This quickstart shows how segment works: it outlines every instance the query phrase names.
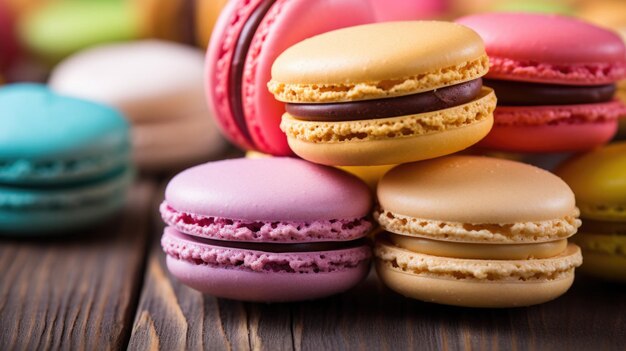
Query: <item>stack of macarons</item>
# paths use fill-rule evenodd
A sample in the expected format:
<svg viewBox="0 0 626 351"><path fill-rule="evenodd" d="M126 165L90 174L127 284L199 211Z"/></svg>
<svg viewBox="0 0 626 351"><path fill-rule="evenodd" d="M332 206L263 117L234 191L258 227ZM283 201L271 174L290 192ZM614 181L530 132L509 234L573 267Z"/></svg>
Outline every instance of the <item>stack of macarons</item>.
<svg viewBox="0 0 626 351"><path fill-rule="evenodd" d="M375 218L386 233L379 237L375 248L376 266L379 276L387 286L405 296L431 302L471 307L510 307L532 305L552 300L568 290L574 280L574 269L582 263L580 247L567 242L581 224L572 191L560 178L546 171L519 162L474 156L449 156L442 158L397 166L384 176L378 186L378 208L375 213Z"/></svg>
<svg viewBox="0 0 626 351"><path fill-rule="evenodd" d="M619 142L574 158L561 165L557 170L557 174L563 178L571 187L575 193L583 222L580 234L576 236L575 242L581 246L585 260L584 264L581 269L585 273L605 279L625 283L626 279L626 143Z"/></svg>
<svg viewBox="0 0 626 351"><path fill-rule="evenodd" d="M490 13L461 18L457 22L474 29L484 40L490 59L490 67L486 83L494 88L499 101L495 114L495 124L493 130L481 143L483 147L506 151L529 152L559 152L588 150L606 143L613 137L617 129L617 119L626 113L624 104L614 99L617 81L626 77L626 48L623 41L616 33L570 17L551 15L512 13Z"/></svg>
<svg viewBox="0 0 626 351"><path fill-rule="evenodd" d="M551 173L523 163L475 156L447 156L477 143L491 131L496 100L493 91L482 84L482 76L488 74L489 60L481 37L472 29L456 23L415 21L371 24L336 30L307 39L285 50L274 62L268 87L277 99L286 104L281 126L293 151L305 160L332 166L373 166L402 163L386 172L377 187L378 207L373 214L383 233L377 237L374 253L379 276L390 288L408 297L445 304L474 307L509 307L533 305L551 300L565 293L572 285L575 270L582 262L580 247L567 242L581 224L573 192L563 181Z"/></svg>
<svg viewBox="0 0 626 351"><path fill-rule="evenodd" d="M371 24L336 30L307 39L287 49L274 62L269 89L277 99L286 103L286 113L282 116L281 128L286 134L290 147L298 156L313 162L329 165L367 166L404 163L442 156L462 150L478 142L489 132L492 126L496 97L491 89L483 86L481 77L487 73L489 63L482 40L474 31L458 24L434 21L408 21Z"/></svg>
<svg viewBox="0 0 626 351"><path fill-rule="evenodd" d="M176 43L153 40L107 45L83 51L65 60L54 69L50 81L51 88L59 93L100 102L119 109L132 124L132 135L134 159L140 170L149 173L165 173L178 170L210 159L216 156L224 149L225 143L215 125L204 100L203 79L203 53L197 49Z"/></svg>
<svg viewBox="0 0 626 351"><path fill-rule="evenodd" d="M271 158L249 159L242 158L209 163L190 168L175 176L167 186L164 201L160 209L166 226L161 242L167 257L169 271L182 282L202 292L225 298L252 301L272 302L306 300L328 296L352 288L369 273L371 252L364 238L372 228L370 217L372 201L369 189L357 178L337 169L313 164L293 158Z"/></svg>
<svg viewBox="0 0 626 351"><path fill-rule="evenodd" d="M133 174L130 164L129 128L124 118L116 111L108 107L90 102L58 95L42 85L18 84L0 88L0 182L0 235L27 235L60 234L91 226L95 223L106 220L123 206L126 192L131 184Z"/></svg>
<svg viewBox="0 0 626 351"><path fill-rule="evenodd" d="M206 86L208 103L223 132L233 143L246 150L254 150L273 155L286 156L294 155L279 127L285 104L276 100L268 91L266 86L271 77L271 67L277 56L286 49L304 39L339 28L384 21L414 19L437 14L443 9L442 5L428 0L411 1L405 0L251 0L231 0L224 8L215 26L207 52Z"/></svg>

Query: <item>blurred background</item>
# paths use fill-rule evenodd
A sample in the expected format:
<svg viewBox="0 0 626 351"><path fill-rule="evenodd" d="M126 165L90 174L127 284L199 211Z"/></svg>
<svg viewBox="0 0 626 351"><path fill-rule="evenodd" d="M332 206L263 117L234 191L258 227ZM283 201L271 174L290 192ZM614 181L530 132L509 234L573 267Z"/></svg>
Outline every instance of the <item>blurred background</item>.
<svg viewBox="0 0 626 351"><path fill-rule="evenodd" d="M0 0L0 79L4 82L45 82L52 68L64 58L83 49L107 43L152 38L178 42L205 49L210 39L211 32L222 8L228 0ZM423 19L452 19L468 14L491 11L520 11L550 13L581 17L626 35L626 1L620 0L399 0L407 2L407 12L402 14L388 14L390 18ZM385 1L372 1L373 6L385 7Z"/></svg>

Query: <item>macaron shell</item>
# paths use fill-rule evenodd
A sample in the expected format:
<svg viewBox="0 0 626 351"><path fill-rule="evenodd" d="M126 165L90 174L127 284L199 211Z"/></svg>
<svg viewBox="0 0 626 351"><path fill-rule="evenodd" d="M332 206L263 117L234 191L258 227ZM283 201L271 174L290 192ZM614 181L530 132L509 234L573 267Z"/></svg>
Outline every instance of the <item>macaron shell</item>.
<svg viewBox="0 0 626 351"><path fill-rule="evenodd" d="M60 183L97 177L127 164L129 157L129 132L128 124L118 112L106 106L55 94L46 87L38 84L17 84L0 88L0 117L2 124L0 131L0 180L5 183Z"/></svg>
<svg viewBox="0 0 626 351"><path fill-rule="evenodd" d="M574 192L583 217L601 220L626 221L626 215L626 160L626 142L619 142L569 160L558 168L557 174L567 182Z"/></svg>
<svg viewBox="0 0 626 351"><path fill-rule="evenodd" d="M227 144L218 131L212 119L207 117L205 113L187 116L178 120L168 121L160 121L153 123L144 123L133 127L133 158L140 169L149 172L157 172L164 169L173 170L207 161L217 156L226 149Z"/></svg>
<svg viewBox="0 0 626 351"><path fill-rule="evenodd" d="M508 282L466 282L449 279L443 279L434 277L411 275L395 269L377 260L376 269L379 277L389 288L406 297L428 302L466 307L493 308L508 308L535 305L550 301L564 294L572 286L574 279L574 272L563 279L528 283Z"/></svg>
<svg viewBox="0 0 626 351"><path fill-rule="evenodd" d="M234 0L227 3L219 17L211 37L206 55L205 76L205 88L208 105L216 120L223 134L233 143L245 149L256 149L253 144L238 127L230 105L229 86L231 63L238 38L248 18L253 12L264 0L252 0L248 2Z"/></svg>
<svg viewBox="0 0 626 351"><path fill-rule="evenodd" d="M328 165L343 166L372 166L404 163L440 157L460 151L476 143L488 134L493 124L493 119L489 119L463 127L452 129L443 133L435 133L411 137L391 138L383 140L368 140L346 143L337 143L319 144L303 141L293 138L288 139L291 149L299 156L311 162Z"/></svg>
<svg viewBox="0 0 626 351"><path fill-rule="evenodd" d="M405 296L425 301L467 307L512 307L533 305L549 301L565 293L571 287L574 277L574 268L580 266L582 262L581 249L571 243L562 254L551 258L522 260L489 260L448 258L416 253L394 246L382 239L376 246L376 268L380 278L387 286Z"/></svg>
<svg viewBox="0 0 626 351"><path fill-rule="evenodd" d="M488 134L493 124L493 111L497 100L492 90L483 88L480 96L470 103L442 110L413 115L371 120L336 122L324 122L300 121L285 113L281 126L287 135L290 147L299 156L309 161L322 164L340 166L371 166L397 164L422 160L447 155L464 149L478 142Z"/></svg>
<svg viewBox="0 0 626 351"><path fill-rule="evenodd" d="M554 152L566 152L587 151L605 144L610 141L617 131L617 120L595 123L559 124L555 125L533 126L495 126L487 136L479 142L478 146L490 149L518 152L545 153Z"/></svg>
<svg viewBox="0 0 626 351"><path fill-rule="evenodd" d="M476 32L464 26L447 22L431 21L405 21L370 24L340 29L304 40L284 51L276 60L272 68L272 79L283 84L339 84L343 85L396 80L434 72L479 59L485 55L485 50L481 39ZM451 83L442 81L442 87ZM477 78L472 76L469 80Z"/></svg>
<svg viewBox="0 0 626 351"><path fill-rule="evenodd" d="M620 101L616 100L612 100L607 102L571 105L535 106L498 106L494 112L494 117L496 126L512 126L516 125L537 126L552 124L553 125L560 122L564 122L565 124L611 122L626 114L626 105Z"/></svg>
<svg viewBox="0 0 626 351"><path fill-rule="evenodd" d="M202 74L204 67L204 59L201 51L184 45L158 40L144 40L127 43L110 44L83 51L65 60L54 69L49 83L52 89L64 94L100 102L116 107L133 123L152 122L156 120L175 119L206 110L206 118L210 118L206 107Z"/></svg>
<svg viewBox="0 0 626 351"><path fill-rule="evenodd" d="M279 128L281 115L284 111L284 105L276 100L267 88L267 83L272 78L271 73L273 63L278 56L289 47L306 38L335 29L373 22L374 18L370 7L364 5L362 0L347 0L343 1L317 0L313 2L305 0L277 0L261 23L250 46L245 66L242 86L244 111L250 133L258 150L264 152L277 155L292 155L293 153L288 146L285 136ZM324 21L320 21L319 16L322 12L326 14Z"/></svg>
<svg viewBox="0 0 626 351"><path fill-rule="evenodd" d="M623 41L616 33L570 17L551 15L512 13L488 13L461 18L456 21L477 31L484 40L492 65L489 77L542 81L558 83L585 84L601 84L618 80L626 75L626 48ZM513 62L518 62L524 66L516 67ZM544 73L558 75L542 77ZM564 73L564 77L559 78L558 73ZM587 71L587 67L596 67Z"/></svg>
<svg viewBox="0 0 626 351"><path fill-rule="evenodd" d="M165 202L160 205L161 216L165 223L185 234L216 240L256 242L288 243L346 241L362 238L369 233L373 226L371 221L365 218L341 220L320 220L307 222L299 221L249 221L210 216L205 216L176 211Z"/></svg>
<svg viewBox="0 0 626 351"><path fill-rule="evenodd" d="M326 273L304 274L276 273L261 273L219 268L215 268L208 266L196 265L168 256L166 260L169 271L184 284L204 293L219 297L245 301L264 302L282 302L318 299L345 291L361 282L370 270L370 262L364 262L353 268L348 270Z"/></svg>
<svg viewBox="0 0 626 351"><path fill-rule="evenodd" d="M78 229L84 228L106 219L122 208L125 202L125 193L131 185L134 173L128 168L108 177L98 181L71 187L59 187L51 189L41 188L30 189L24 188L13 188L0 186L0 234L8 236L19 235L61 234Z"/></svg>
<svg viewBox="0 0 626 351"><path fill-rule="evenodd" d="M165 197L168 204L176 210L193 214L254 221L298 221L311 222L321 220L354 219L362 218L369 214L372 204L372 200L368 187L357 178L338 169L312 164L302 160L287 158L269 158L252 160L243 158L209 163L191 168L179 174L171 180L167 187Z"/></svg>
<svg viewBox="0 0 626 351"><path fill-rule="evenodd" d="M451 156L427 161L397 166L387 173L380 182L378 188L378 200L382 209L406 216L425 219L476 224L484 224L530 222L560 219L576 214L574 195L566 183L551 173L533 166L512 161L476 156Z"/></svg>

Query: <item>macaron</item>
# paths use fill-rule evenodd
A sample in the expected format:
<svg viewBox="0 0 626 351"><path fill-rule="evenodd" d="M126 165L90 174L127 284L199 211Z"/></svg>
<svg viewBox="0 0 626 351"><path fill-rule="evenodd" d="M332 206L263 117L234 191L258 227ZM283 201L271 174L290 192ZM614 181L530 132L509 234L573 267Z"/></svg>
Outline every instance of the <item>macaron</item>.
<svg viewBox="0 0 626 351"><path fill-rule="evenodd" d="M581 224L573 192L561 179L546 171L523 163L477 156L450 156L442 158L397 166L384 175L378 186L378 207L373 216L386 233L378 237L375 250L377 272L382 281L391 289L405 296L429 302L469 307L510 307L534 305L554 299L567 291L573 282L575 267L581 266L582 260L579 246L567 242Z"/></svg>
<svg viewBox="0 0 626 351"><path fill-rule="evenodd" d="M306 38L335 29L362 24L403 18L412 13L418 19L421 15L415 12L417 6L415 1L399 0L386 0L384 7L381 0L315 0L231 0L224 8L215 26L207 52L206 65L206 86L208 103L223 132L233 143L246 150L254 150L273 155L293 155L286 138L279 128L281 116L284 112L284 104L275 100L267 90L266 84L270 80L272 64L278 55L289 47Z"/></svg>
<svg viewBox="0 0 626 351"><path fill-rule="evenodd" d="M212 31L220 12L228 0L132 0L135 6L141 33L143 37L175 41L206 48Z"/></svg>
<svg viewBox="0 0 626 351"><path fill-rule="evenodd" d="M571 17L552 15L513 13L489 13L460 18L457 22L476 30L484 40L491 67L484 83L494 88L499 101L495 114L495 124L490 134L479 144L484 147L499 150L519 152L559 152L588 150L608 142L616 132L618 117L626 112L625 105L614 99L615 83L626 76L626 49L622 40L613 32Z"/></svg>
<svg viewBox="0 0 626 351"><path fill-rule="evenodd" d="M167 265L171 273L183 283L197 290L219 297L246 301L277 302L316 299L344 291L354 286L369 273L371 252L364 238L373 227L370 217L372 199L367 186L353 176L334 168L315 165L295 158L272 158L250 159L241 158L203 164L184 171L173 178L166 188L165 199L160 208L162 217L167 225L161 243L167 257Z"/></svg>
<svg viewBox="0 0 626 351"><path fill-rule="evenodd" d="M286 111L282 118L281 129L285 132L290 147L299 156L312 162L329 165L356 166L369 166L404 163L442 156L462 150L476 143L488 133L492 126L496 97L491 89L483 86L481 77L488 71L488 60L481 38L471 29L454 23L433 21L408 21L364 25L332 31L305 40L289 48L277 58L272 67L272 80L267 84L276 99L285 103Z"/></svg>
<svg viewBox="0 0 626 351"><path fill-rule="evenodd" d="M53 71L49 86L60 93L104 103L120 110L133 125L134 160L142 171L154 173L183 169L191 165L207 161L219 154L226 145L214 123L205 103L203 84L203 54L200 50L180 44L153 40L126 43L106 45L81 52L65 60Z"/></svg>
<svg viewBox="0 0 626 351"><path fill-rule="evenodd" d="M584 273L609 280L626 283L626 142L620 142L603 147L574 158L566 162L557 170L557 174L567 182L576 195L576 200L581 212L583 223L580 234L576 236L575 241L582 249L585 261L581 269Z"/></svg>
<svg viewBox="0 0 626 351"><path fill-rule="evenodd" d="M24 14L20 20L19 33L25 47L32 53L50 64L54 64L66 57L82 49L99 44L136 39L139 33L138 28L133 10L129 2L124 0L99 0L95 1L73 0L60 0L58 1L49 1L42 5L36 7Z"/></svg>
<svg viewBox="0 0 626 351"><path fill-rule="evenodd" d="M67 232L91 226L108 218L120 209L124 203L126 192L131 183L133 174L130 163L129 126L118 112L106 106L55 94L43 85L17 84L0 88L0 177L0 235L40 235Z"/></svg>

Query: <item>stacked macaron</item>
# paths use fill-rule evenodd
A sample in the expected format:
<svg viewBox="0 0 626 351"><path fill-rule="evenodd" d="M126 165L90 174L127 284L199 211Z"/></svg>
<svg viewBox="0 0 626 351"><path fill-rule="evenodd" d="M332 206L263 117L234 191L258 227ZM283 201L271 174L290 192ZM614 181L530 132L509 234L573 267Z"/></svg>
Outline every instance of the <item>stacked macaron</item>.
<svg viewBox="0 0 626 351"><path fill-rule="evenodd" d="M120 110L133 124L133 145L134 159L141 170L152 173L176 170L211 159L224 149L225 144L215 125L204 100L203 77L203 54L199 50L180 44L151 40L97 47L77 54L62 62L53 72L50 82L51 88L61 93L107 104Z"/></svg>
<svg viewBox="0 0 626 351"><path fill-rule="evenodd" d="M451 156L443 158L398 166L387 173L379 183L378 192L379 207L375 213L375 218L386 233L377 240L375 252L379 277L392 289L406 296L430 302L473 307L506 307L523 306L546 302L559 296L569 289L574 279L574 269L582 263L580 248L567 242L581 224L572 191L562 180L548 172L522 163L476 156Z"/></svg>
<svg viewBox="0 0 626 351"><path fill-rule="evenodd" d="M589 274L609 280L621 282L626 282L626 143L621 142L604 147L573 159L562 165L556 172L573 188L583 221L580 234L576 236L575 242L581 246L585 260L582 271Z"/></svg>
<svg viewBox="0 0 626 351"><path fill-rule="evenodd" d="M261 158L228 160L204 164L186 170L174 177L168 185L161 209L162 216L167 225L161 243L167 255L167 264L171 273L184 283L200 291L224 298L263 302L305 300L323 297L349 289L363 279L369 270L370 248L363 239L373 227L369 218L372 204L370 193L366 185L356 178L339 170L289 158Z"/></svg>
<svg viewBox="0 0 626 351"><path fill-rule="evenodd" d="M481 77L488 72L488 59L481 39L474 31L455 23L430 21L414 21L371 24L336 30L307 39L287 49L276 60L272 68L272 78L267 87L278 100L286 103L286 112L282 118L281 129L285 132L290 146L297 155L309 161L329 165L365 166L404 163L442 156L462 150L476 143L488 133L492 126L496 99L492 90L483 86Z"/></svg>
<svg viewBox="0 0 626 351"><path fill-rule="evenodd" d="M271 76L271 66L278 55L289 47L309 37L332 30L362 24L393 20L422 18L439 13L442 6L431 1L381 0L232 0L226 5L217 22L208 47L206 81L208 103L224 134L235 144L246 150L254 150L273 155L293 155L285 136L279 128L281 116L284 112L284 104L275 100L265 87Z"/></svg>
<svg viewBox="0 0 626 351"><path fill-rule="evenodd" d="M23 234L38 235L50 233L65 233L104 220L121 208L132 179L130 164L129 128L123 117L115 110L98 104L57 95L41 85L22 84L6 86L0 89L0 183L0 234L7 235Z"/></svg>
<svg viewBox="0 0 626 351"><path fill-rule="evenodd" d="M624 43L617 34L573 18L552 15L501 13L493 13L465 17L457 21L477 31L484 40L490 59L490 67L487 84L493 87L499 99L499 105L495 112L495 124L493 130L480 144L484 147L509 151L530 152L556 152L588 150L608 142L616 132L618 117L626 113L626 107L621 102L614 100L615 82L626 76L626 49Z"/></svg>

